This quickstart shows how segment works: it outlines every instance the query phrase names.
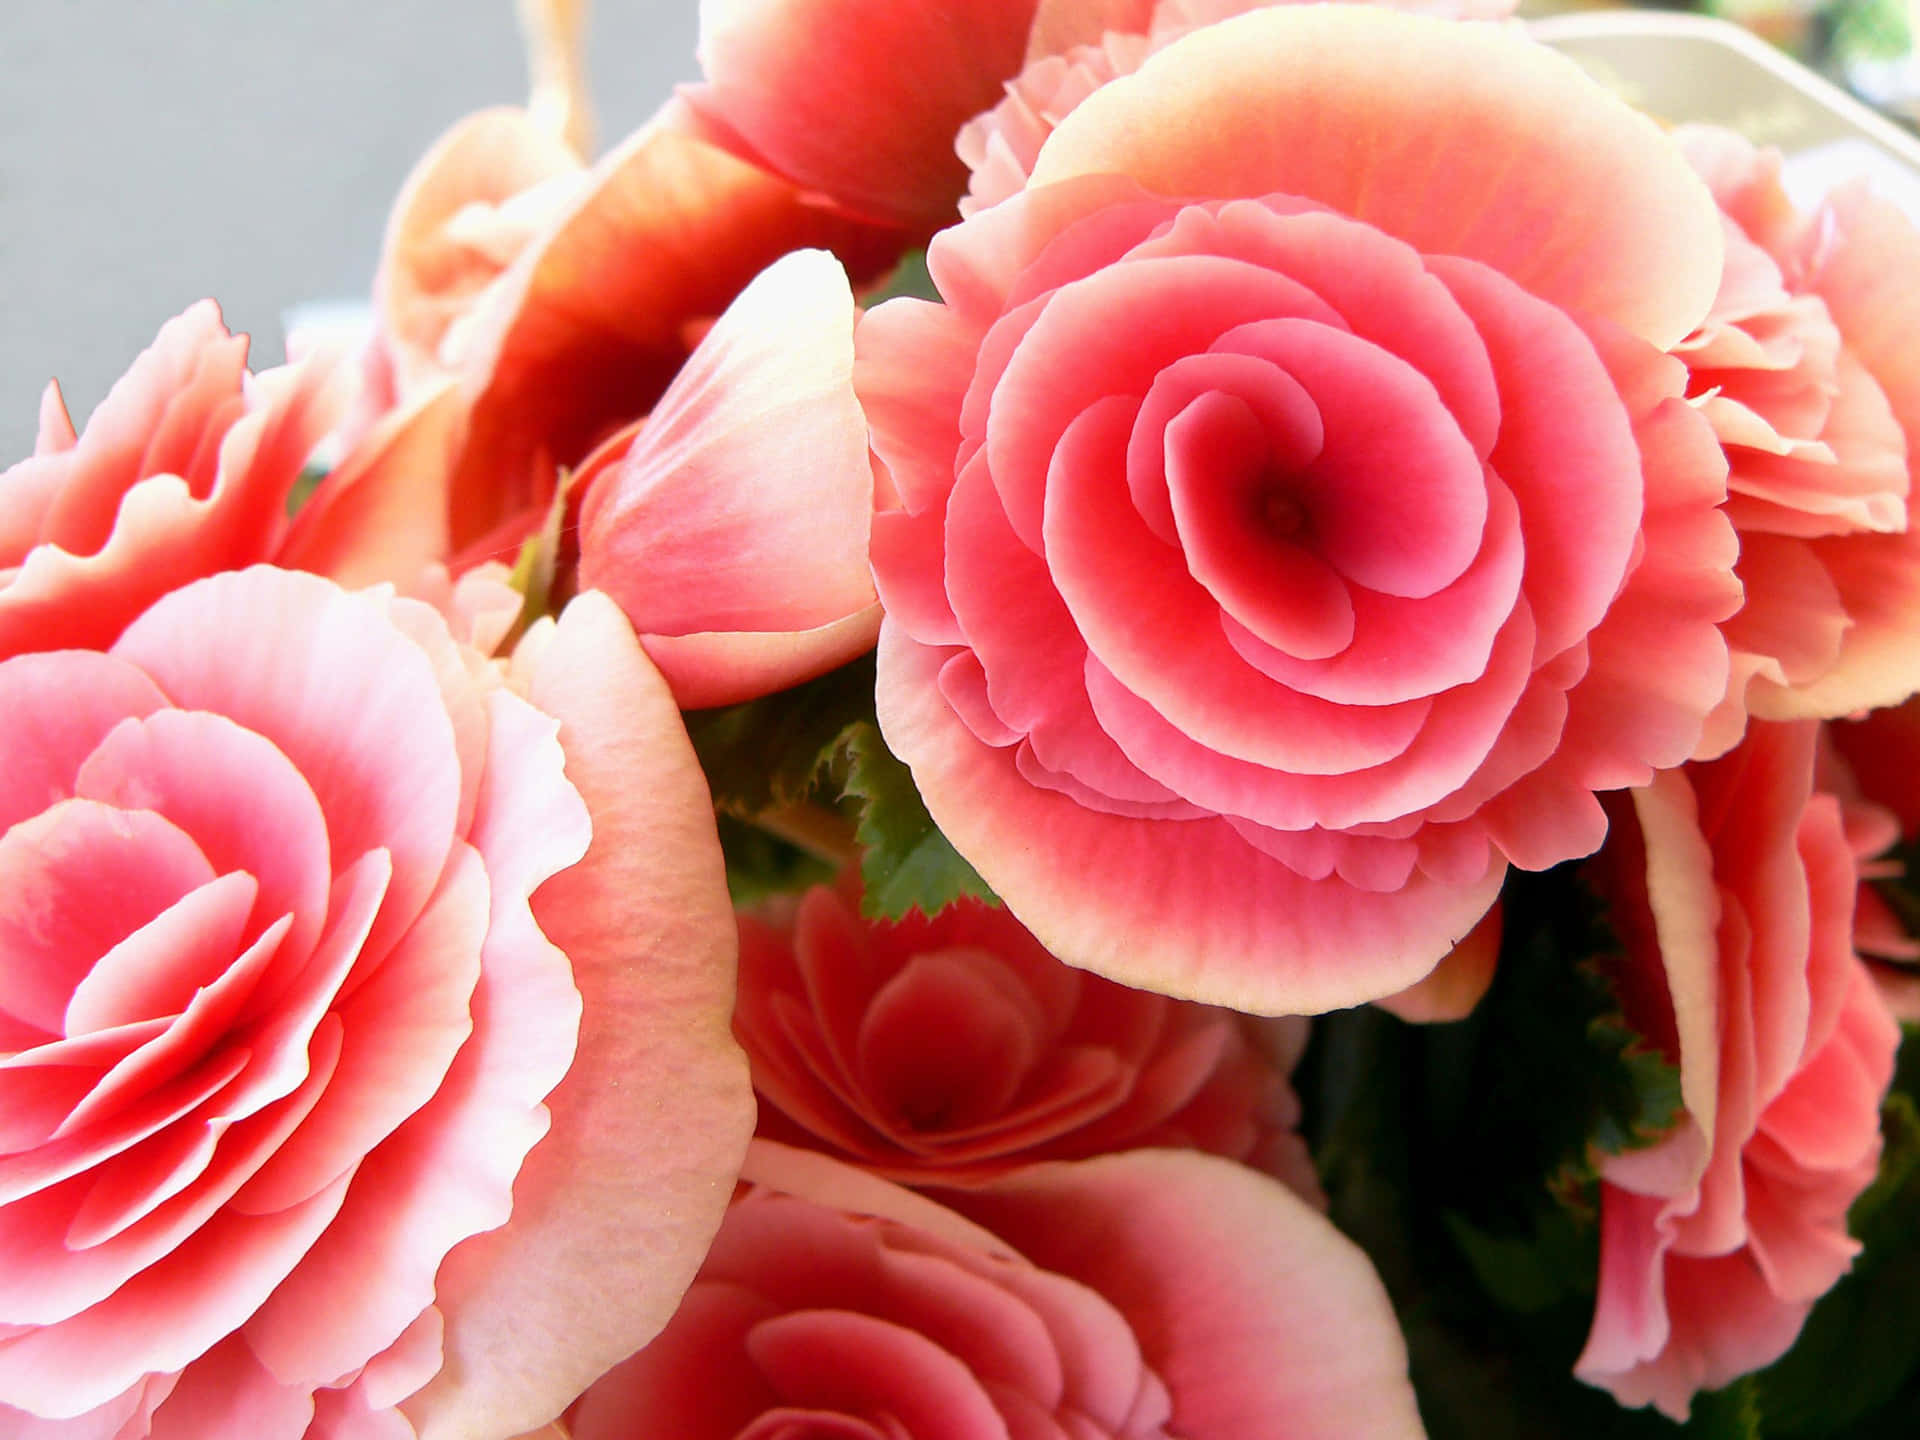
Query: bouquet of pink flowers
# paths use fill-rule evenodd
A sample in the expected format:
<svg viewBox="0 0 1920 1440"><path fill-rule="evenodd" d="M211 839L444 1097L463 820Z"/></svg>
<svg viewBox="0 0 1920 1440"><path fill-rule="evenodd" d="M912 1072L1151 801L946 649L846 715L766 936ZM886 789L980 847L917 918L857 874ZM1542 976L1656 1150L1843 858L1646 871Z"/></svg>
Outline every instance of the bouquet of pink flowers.
<svg viewBox="0 0 1920 1440"><path fill-rule="evenodd" d="M1864 183L1790 199L1779 154L1731 130L1637 109L1493 0L702 0L703 77L598 160L587 157L576 4L526 0L533 98L461 120L419 163L392 210L365 343L256 372L210 302L172 319L81 429L50 385L34 450L0 484L0 1440L1249 1440L1485 1436L1907 1437L1920 1422L1920 1059L1901 1031L1920 1011L1920 532L1908 519L1920 424L1920 230Z"/></svg>

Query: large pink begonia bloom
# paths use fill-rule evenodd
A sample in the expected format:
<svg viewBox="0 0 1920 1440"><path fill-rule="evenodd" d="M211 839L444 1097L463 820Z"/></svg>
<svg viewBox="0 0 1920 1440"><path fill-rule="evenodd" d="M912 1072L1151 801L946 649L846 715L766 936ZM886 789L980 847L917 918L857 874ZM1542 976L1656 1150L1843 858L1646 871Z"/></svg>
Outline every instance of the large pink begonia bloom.
<svg viewBox="0 0 1920 1440"><path fill-rule="evenodd" d="M842 266L823 250L785 256L756 278L708 331L647 418L619 432L580 467L579 584L604 590L624 609L684 709L743 701L800 683L871 649L881 620L867 553L874 489L865 420L852 388L854 301Z"/></svg>
<svg viewBox="0 0 1920 1440"><path fill-rule="evenodd" d="M753 1122L746 1063L728 1032L734 939L707 794L670 697L609 602L587 595L517 658L521 695L423 604L258 567L194 583L153 605L106 651L54 651L0 662L0 954L0 1235L8 1281L0 1301L0 1430L70 1440L509 1436L548 1422L591 1377L650 1338L672 1313L721 1217Z"/></svg>
<svg viewBox="0 0 1920 1440"><path fill-rule="evenodd" d="M229 334L213 301L203 301L166 323L77 434L55 383L43 395L36 452L0 474L0 658L31 650L106 646L155 599L195 578L273 558L288 531L287 499L303 465L335 420L343 400L334 362L319 354L300 364L251 375L246 370L247 337Z"/></svg>
<svg viewBox="0 0 1920 1440"><path fill-rule="evenodd" d="M735 1029L753 1065L762 1136L830 1152L895 1182L921 1187L979 1184L1032 1161L1081 1158L1139 1146L1190 1146L1256 1165L1318 1203L1321 1191L1298 1127L1301 1106L1285 1076L1306 1043L1305 1019L1262 1021L1117 985L1061 964L1003 909L964 899L930 920L914 911L895 923L861 919L857 869L839 884L812 888L796 902L740 914L741 970Z"/></svg>
<svg viewBox="0 0 1920 1440"><path fill-rule="evenodd" d="M1661 351L1697 326L1719 282L1720 220L1708 192L1660 131L1554 55L1509 32L1362 7L1289 5L1196 30L1083 102L1046 143L1030 188L936 237L929 264L947 304L891 301L862 317L854 380L901 508L875 515L874 565L884 606L877 706L887 742L910 765L936 823L1051 951L1123 982L1264 1013L1318 1011L1392 993L1418 981L1487 911L1509 862L1538 869L1596 849L1606 830L1596 791L1632 785L1688 758L1727 681L1721 621L1738 605L1720 447L1682 396L1684 366Z"/></svg>
<svg viewBox="0 0 1920 1440"><path fill-rule="evenodd" d="M1630 1405L1653 1404L1675 1419L1685 1419L1693 1395L1770 1364L1791 1346L1812 1306L1848 1269L1858 1246L1845 1229L1848 1208L1876 1174L1881 1145L1879 1116L1901 1034L1851 943L1856 871L1836 798L1813 790L1816 724L1755 722L1743 744L1720 760L1664 774L1639 791L1596 865L1625 948L1618 979L1629 1021L1678 1064L1685 1116L1665 1141L1603 1161L1600 1276L1592 1330L1575 1372Z"/></svg>
<svg viewBox="0 0 1920 1440"><path fill-rule="evenodd" d="M1078 1440L1399 1440L1423 1435L1390 1300L1363 1253L1288 1189L1240 1165L1198 1152L1154 1150L1031 1166L943 1205L817 1155L756 1140L746 1168L751 1184L734 1203L700 1277L662 1337L591 1388L568 1416L573 1440L622 1440L642 1430L683 1440L750 1440L800 1434L871 1440L909 1435L954 1440L1071 1436Z"/></svg>
<svg viewBox="0 0 1920 1440"><path fill-rule="evenodd" d="M1897 209L1858 184L1835 191L1812 215L1800 216L1779 186L1780 157L1727 130L1692 125L1676 132L1677 143L1711 187L1724 213L1727 261L1719 292L1702 327L1675 349L1690 367L1689 391L1724 443L1730 462L1728 513L1740 533L1745 605L1727 627L1733 661L1729 698L1709 728L1706 750L1715 754L1737 741L1746 712L1776 720L1837 715L1901 702L1920 688L1920 649L1910 642L1920 625L1920 540L1907 530L1911 456L1920 446L1920 296L1903 280L1920 268L1920 233Z"/></svg>

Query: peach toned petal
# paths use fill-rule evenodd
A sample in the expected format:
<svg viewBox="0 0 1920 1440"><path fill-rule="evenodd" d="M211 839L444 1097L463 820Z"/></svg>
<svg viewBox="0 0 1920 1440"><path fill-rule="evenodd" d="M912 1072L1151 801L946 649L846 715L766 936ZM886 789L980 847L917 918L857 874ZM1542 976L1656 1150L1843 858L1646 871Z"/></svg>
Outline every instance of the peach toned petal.
<svg viewBox="0 0 1920 1440"><path fill-rule="evenodd" d="M762 269L788 250L817 245L835 250L858 277L871 278L897 247L893 238L828 211L792 186L666 124L646 126L597 164L579 196L492 286L475 314L463 370L472 405L471 427L452 482L452 540L457 551L548 497L538 462L571 464L584 458L604 434L649 409L688 355L687 322L717 314Z"/></svg>
<svg viewBox="0 0 1920 1440"><path fill-rule="evenodd" d="M707 791L672 700L610 600L590 593L577 599L525 662L534 702L560 720L569 776L594 815L594 839L585 861L546 884L534 899L542 929L568 954L583 1003L579 1050L567 1077L547 1100L554 1122L515 1182L513 1217L504 1229L468 1242L451 1255L436 1284L446 1320L446 1366L406 1407L423 1437L516 1432L544 1424L611 1363L647 1341L670 1316L720 1221L753 1120L746 1066L727 1029L736 941ZM650 1178L635 1187L636 1165Z"/></svg>
<svg viewBox="0 0 1920 1440"><path fill-rule="evenodd" d="M1427 977L1407 989L1374 1002L1407 1023L1443 1023L1463 1019L1471 1013L1490 986L1496 970L1502 934L1502 909L1497 903Z"/></svg>
<svg viewBox="0 0 1920 1440"><path fill-rule="evenodd" d="M382 418L333 469L302 508L275 559L281 566L324 574L350 589L384 582L411 588L427 565L446 559L449 548L447 483L464 416L462 398L451 380L421 392L418 400Z"/></svg>
<svg viewBox="0 0 1920 1440"><path fill-rule="evenodd" d="M1425 975L1486 911L1504 873L1496 864L1469 885L1438 886L1419 874L1393 896L1358 891L1339 881L1309 881L1249 846L1222 821L1153 821L1101 815L1061 796L1035 789L1017 774L1009 754L981 745L937 697L936 674L944 652L917 645L882 625L877 702L887 744L908 762L936 823L1048 949L1120 982L1259 1013L1315 1013L1400 989ZM1284 968L1270 963L1276 952L1289 956ZM1032 863L1042 851L1052 857L1046 866ZM1176 839L1165 826L1183 825Z"/></svg>
<svg viewBox="0 0 1920 1440"><path fill-rule="evenodd" d="M1920 690L1920 649L1910 642L1920 630L1920 531L1898 535L1857 535L1814 540L1807 544L1833 581L1850 624L1840 638L1839 657L1825 674L1786 693L1753 697L1754 712L1770 718L1833 717L1901 703Z"/></svg>
<svg viewBox="0 0 1920 1440"><path fill-rule="evenodd" d="M642 634L685 635L700 632L799 632L835 623L875 603L866 542L874 497L865 421L852 389L854 303L842 268L824 251L802 251L779 260L753 281L702 340L617 465L601 471L586 491L580 513L580 584L609 592Z"/></svg>
<svg viewBox="0 0 1920 1440"><path fill-rule="evenodd" d="M394 367L401 400L448 372L440 351L448 329L515 258L548 208L563 202L568 186L584 173L579 154L521 109L501 107L466 116L435 143L404 182L387 225L374 291L381 345Z"/></svg>
<svg viewBox="0 0 1920 1440"><path fill-rule="evenodd" d="M185 1369L155 1417L151 1440L205 1440L209 1437L244 1436L267 1440L298 1440L306 1434L314 1412L314 1398L307 1389L282 1385L255 1358L243 1338L236 1335L227 1338Z"/></svg>
<svg viewBox="0 0 1920 1440"><path fill-rule="evenodd" d="M1038 0L1028 38L1027 55L1028 61L1066 52L1074 46L1096 42L1105 31L1146 33L1153 15L1157 0Z"/></svg>
<svg viewBox="0 0 1920 1440"><path fill-rule="evenodd" d="M1243 1167L1193 1152L1138 1151L1071 1164L1034 1166L969 1197L958 1205L1040 1265L1092 1286L1119 1309L1137 1337L1145 1360L1173 1395L1170 1429L1195 1438L1423 1436L1406 1368L1405 1351L1390 1301L1363 1252L1285 1188Z"/></svg>
<svg viewBox="0 0 1920 1440"><path fill-rule="evenodd" d="M929 232L954 219L954 205L965 184L965 169L952 151L953 136L969 117L996 102L1002 81L1020 69L1036 0L968 0L940 7L835 3L831 0L702 0L699 56L706 82L681 91L688 104L737 138L741 152L808 189L820 191L857 214Z"/></svg>
<svg viewBox="0 0 1920 1440"><path fill-rule="evenodd" d="M1709 193L1657 126L1597 86L1570 62L1516 34L1362 7L1282 6L1227 20L1184 37L1077 108L1043 147L1031 182L1037 186L1080 174L1117 171L1168 195L1305 195L1407 240L1423 251L1482 260L1555 304L1606 317L1664 347L1681 340L1706 314L1719 282L1722 250L1720 217Z"/></svg>
<svg viewBox="0 0 1920 1440"><path fill-rule="evenodd" d="M72 448L77 442L78 436L70 416L57 380L50 380L42 395L34 451L35 455L55 454Z"/></svg>
<svg viewBox="0 0 1920 1440"><path fill-rule="evenodd" d="M665 678L683 710L734 704L784 689L827 672L873 649L883 614L877 601L839 620L807 630L787 633L711 632L682 635L642 634L641 644Z"/></svg>

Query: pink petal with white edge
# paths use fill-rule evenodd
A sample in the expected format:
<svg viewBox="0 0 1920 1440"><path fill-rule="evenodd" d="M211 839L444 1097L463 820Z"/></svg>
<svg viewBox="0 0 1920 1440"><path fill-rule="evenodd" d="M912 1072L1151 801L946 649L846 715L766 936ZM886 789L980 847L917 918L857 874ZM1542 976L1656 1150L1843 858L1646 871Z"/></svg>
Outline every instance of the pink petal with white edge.
<svg viewBox="0 0 1920 1440"><path fill-rule="evenodd" d="M141 666L179 706L219 713L273 741L310 782L327 818L334 871L340 872L374 846L393 856L393 881L367 947L375 956L391 945L428 899L443 869L454 834L462 781L451 722L429 656L389 618L382 596L349 594L319 577L258 568L213 577L167 596L130 627L113 652Z"/></svg>
<svg viewBox="0 0 1920 1440"><path fill-rule="evenodd" d="M147 715L166 704L166 698L136 666L100 653L75 651L20 656L0 663L0 751L8 760L0 769L0 833L72 793L74 778L87 755L123 719Z"/></svg>
<svg viewBox="0 0 1920 1440"><path fill-rule="evenodd" d="M542 886L533 906L545 932L569 957L584 1006L574 1066L548 1100L553 1125L515 1181L513 1216L504 1229L462 1244L441 1268L436 1287L446 1322L446 1363L439 1376L404 1407L424 1439L531 1430L552 1420L595 1376L648 1341L670 1317L720 1223L754 1121L747 1065L729 1030L737 939L708 793L670 694L610 599L589 592L572 602L556 628L530 635L515 663L535 704L560 720L569 779L587 801L595 835L585 860Z"/></svg>
<svg viewBox="0 0 1920 1440"><path fill-rule="evenodd" d="M1081 1162L1032 1166L955 1202L1038 1265L1089 1285L1114 1303L1129 1322L1148 1366L1165 1382L1174 1403L1169 1429L1193 1440L1301 1440L1423 1436L1396 1317L1384 1288L1363 1252L1302 1200L1271 1179L1222 1159L1194 1152L1137 1151Z"/></svg>
<svg viewBox="0 0 1920 1440"><path fill-rule="evenodd" d="M677 635L708 631L801 631L836 622L874 602L866 547L874 492L865 419L853 392L853 300L843 269L824 251L801 251L776 262L751 283L702 340L637 435L624 461L601 472L585 496L580 517L581 584L609 592L641 633Z"/></svg>
<svg viewBox="0 0 1920 1440"><path fill-rule="evenodd" d="M1441 885L1418 873L1392 895L1364 892L1335 879L1309 881L1249 845L1223 820L1155 821L1100 814L1026 782L1009 753L982 745L939 697L937 673L948 652L921 646L882 625L876 693L880 722L889 746L908 763L936 824L1041 941L1062 959L1124 983L1257 1013L1316 1013L1392 993L1423 977L1486 912L1505 872L1497 863L1468 885Z"/></svg>
<svg viewBox="0 0 1920 1440"><path fill-rule="evenodd" d="M1602 89L1568 60L1518 34L1358 6L1300 5L1261 10L1190 33L1074 109L1043 147L1031 180L1035 187L1083 173L1120 173L1169 196L1299 194L1379 227L1429 253L1481 259L1556 305L1604 316L1664 347L1680 341L1706 316L1719 284L1723 243L1719 212L1708 191L1658 126Z"/></svg>

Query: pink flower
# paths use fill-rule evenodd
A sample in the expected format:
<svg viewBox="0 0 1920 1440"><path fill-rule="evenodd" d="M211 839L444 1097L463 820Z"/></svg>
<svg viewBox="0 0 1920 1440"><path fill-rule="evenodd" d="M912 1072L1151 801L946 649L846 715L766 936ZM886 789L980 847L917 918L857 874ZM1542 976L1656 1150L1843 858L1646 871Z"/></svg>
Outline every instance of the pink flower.
<svg viewBox="0 0 1920 1440"><path fill-rule="evenodd" d="M1111 80L1135 72L1148 56L1193 29L1275 4L1302 3L1298 0L1154 0L1143 14L1134 17L1138 28L1112 28L1060 51L1029 51L1035 58L1005 84L1006 97L962 126L954 145L970 172L968 194L959 201L960 214L968 215L1017 193L1025 184L1047 136L1085 98ZM1392 8L1463 19L1500 19L1512 13L1514 0L1380 0Z"/></svg>
<svg viewBox="0 0 1920 1440"><path fill-rule="evenodd" d="M228 334L215 304L207 300L169 321L92 415L83 435L77 436L55 383L44 393L36 454L0 474L0 658L30 650L106 646L155 599L194 578L272 558L287 530L287 497L307 458L333 423L342 399L331 364L320 358L251 376L246 371L247 338Z"/></svg>
<svg viewBox="0 0 1920 1440"><path fill-rule="evenodd" d="M726 1031L734 942L706 793L671 701L610 604L585 596L517 657L524 699L423 605L259 567L202 581L161 599L105 651L58 651L0 662L0 951L0 1243L8 1279L0 1305L0 1428L17 1435L83 1437L503 1436L545 1424L591 1377L650 1338L669 1316L717 1225L752 1123L745 1063Z"/></svg>
<svg viewBox="0 0 1920 1440"><path fill-rule="evenodd" d="M661 1338L593 1386L568 1415L574 1440L623 1440L639 1429L684 1440L813 1435L863 1439L912 1435L972 1440L1069 1435L1079 1440L1353 1440L1421 1436L1403 1345L1386 1295L1362 1252L1284 1187L1234 1163L1192 1152L1144 1151L1030 1167L955 1200L955 1211L819 1156L757 1141L748 1161L748 1179L685 1303Z"/></svg>
<svg viewBox="0 0 1920 1440"><path fill-rule="evenodd" d="M1592 1331L1575 1373L1630 1405L1652 1404L1684 1420L1692 1396L1768 1364L1790 1347L1814 1302L1848 1269L1858 1246L1846 1233L1846 1211L1877 1173L1880 1111L1901 1034L1852 947L1855 871L1837 800L1812 790L1817 726L1756 723L1743 744L1721 760L1662 775L1633 795L1633 822L1624 817L1597 863L1625 949L1620 985L1629 1021L1679 1065L1685 1118L1655 1147L1608 1158L1603 1165L1600 1278Z"/></svg>
<svg viewBox="0 0 1920 1440"><path fill-rule="evenodd" d="M1854 918L1854 941L1891 1011L1905 1023L1920 1022L1920 939L1912 923L1916 876L1894 848L1920 840L1920 700L1823 727L1818 784L1839 798L1849 840L1860 874Z"/></svg>
<svg viewBox="0 0 1920 1440"><path fill-rule="evenodd" d="M881 620L867 554L874 495L865 421L852 389L854 303L844 270L824 251L803 251L782 258L751 282L704 337L647 418L621 431L580 467L579 584L606 591L626 613L684 709L729 704L793 686L871 649Z"/></svg>
<svg viewBox="0 0 1920 1440"><path fill-rule="evenodd" d="M1142 1145L1190 1146L1258 1165L1317 1202L1320 1192L1310 1157L1296 1132L1301 1108L1284 1076L1306 1040L1304 1019L1260 1024L1225 1011L1121 987L1059 963L1005 910L963 900L930 920L914 912L895 924L860 919L857 870L837 887L816 886L785 912L741 914L741 981L735 1028L752 1061L763 1136L829 1151L881 1176L908 1185L974 1185L1034 1160L1079 1158Z"/></svg>
<svg viewBox="0 0 1920 1440"><path fill-rule="evenodd" d="M1716 754L1737 740L1747 711L1767 719L1827 717L1900 702L1920 688L1920 652L1910 642L1920 622L1920 542L1907 537L1910 456L1920 441L1920 357L1910 339L1920 322L1920 300L1903 280L1920 264L1920 233L1893 207L1857 185L1834 192L1811 217L1798 214L1779 186L1779 156L1716 127L1682 127L1676 138L1724 210L1727 264L1713 307L1699 330L1676 349L1690 367L1689 392L1714 426L1730 457L1728 513L1740 533L1745 605L1727 627L1734 665L1729 697L1709 728L1707 750Z"/></svg>
<svg viewBox="0 0 1920 1440"><path fill-rule="evenodd" d="M1706 190L1659 129L1517 34L1372 8L1286 5L1192 32L1080 104L1046 142L1028 189L935 238L929 264L947 304L890 301L861 320L855 383L900 507L874 517L874 566L884 606L877 707L888 743L909 765L937 824L1044 945L1067 961L1133 984L1257 1012L1312 1012L1388 994L1418 981L1486 912L1509 863L1537 869L1596 849L1606 830L1595 792L1639 783L1690 756L1727 677L1719 622L1738 604L1719 446L1683 398L1684 367L1661 351L1697 326L1720 278L1720 218Z"/></svg>

